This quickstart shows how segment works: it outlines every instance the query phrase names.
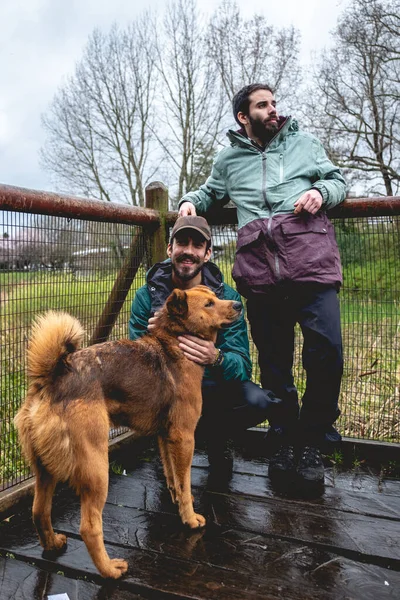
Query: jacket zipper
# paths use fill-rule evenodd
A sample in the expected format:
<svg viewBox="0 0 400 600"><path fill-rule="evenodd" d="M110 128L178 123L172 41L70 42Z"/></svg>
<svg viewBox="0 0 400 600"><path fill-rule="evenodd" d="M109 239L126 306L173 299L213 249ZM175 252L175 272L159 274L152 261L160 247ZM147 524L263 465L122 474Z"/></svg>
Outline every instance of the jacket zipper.
<svg viewBox="0 0 400 600"><path fill-rule="evenodd" d="M279 165L280 183L283 183L284 175L283 155L282 153L281 153L279 157Z"/></svg>
<svg viewBox="0 0 400 600"><path fill-rule="evenodd" d="M268 218L268 222L267 231L270 238L273 243L272 228L272 210L267 200L266 189L267 181L266 166L267 158L265 149L262 153L262 162L263 180L262 184L263 188L263 194L265 203L269 210L271 214ZM278 256L274 249L274 256L275 270L277 278L280 279L280 268ZM282 170L282 178L283 176L283 155L279 155L282 157L282 161L280 160L281 165L280 170Z"/></svg>
<svg viewBox="0 0 400 600"><path fill-rule="evenodd" d="M265 150L263 151L262 152L262 186L264 201L266 206L270 212L272 212L271 207L267 199L266 188L267 182L266 163L266 159L267 159Z"/></svg>

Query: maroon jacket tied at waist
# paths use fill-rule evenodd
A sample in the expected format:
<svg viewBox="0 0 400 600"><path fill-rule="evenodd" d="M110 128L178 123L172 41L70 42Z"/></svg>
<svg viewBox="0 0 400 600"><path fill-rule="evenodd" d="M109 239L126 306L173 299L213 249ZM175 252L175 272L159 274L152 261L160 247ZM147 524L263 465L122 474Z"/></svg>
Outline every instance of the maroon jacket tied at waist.
<svg viewBox="0 0 400 600"><path fill-rule="evenodd" d="M236 257L232 274L240 294L246 297L251 293L262 293L268 291L269 286L289 282L331 284L339 288L342 282L342 272L339 252L333 227L325 212L320 212L315 215L303 212L298 215L292 214L281 214L265 219L256 219L238 230Z"/></svg>

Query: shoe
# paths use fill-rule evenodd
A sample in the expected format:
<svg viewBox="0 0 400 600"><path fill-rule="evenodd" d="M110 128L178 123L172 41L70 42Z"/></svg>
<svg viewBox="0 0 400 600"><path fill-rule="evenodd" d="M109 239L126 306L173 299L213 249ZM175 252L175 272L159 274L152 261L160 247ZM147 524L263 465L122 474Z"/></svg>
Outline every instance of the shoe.
<svg viewBox="0 0 400 600"><path fill-rule="evenodd" d="M289 480L295 473L296 467L295 451L293 445L281 445L277 451L271 457L269 461L268 474L271 479L284 479Z"/></svg>
<svg viewBox="0 0 400 600"><path fill-rule="evenodd" d="M305 446L302 450L300 454L296 470L298 477L304 482L309 482L315 484L324 484L324 467L320 451L318 448L311 446Z"/></svg>

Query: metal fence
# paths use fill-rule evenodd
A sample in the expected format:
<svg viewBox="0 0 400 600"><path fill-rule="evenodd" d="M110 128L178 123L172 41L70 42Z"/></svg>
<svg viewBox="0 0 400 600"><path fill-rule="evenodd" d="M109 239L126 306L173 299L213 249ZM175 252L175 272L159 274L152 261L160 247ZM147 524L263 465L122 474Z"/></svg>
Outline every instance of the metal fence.
<svg viewBox="0 0 400 600"><path fill-rule="evenodd" d="M400 267L400 216L375 216L362 218L332 219L342 259L344 282L339 295L340 302L344 352L344 373L341 390L340 405L342 413L337 423L339 429L343 435L361 439L400 442L400 286L398 274ZM233 226L226 225L215 228L213 233L215 261L223 271L227 282L234 286L231 276L231 269L234 257L236 235ZM302 367L301 355L302 337L301 331L297 328L296 335L294 370L296 383L301 395L305 387L305 373ZM259 380L256 348L251 344L253 367L253 379Z"/></svg>
<svg viewBox="0 0 400 600"><path fill-rule="evenodd" d="M127 336L130 305L136 291L145 281L146 268L158 257L153 248L159 243L153 232L160 223L171 224L177 215L167 212L162 215L151 209L146 211L63 198L0 186L0 489L9 488L30 476L22 458L13 423L13 418L26 392L25 368L27 340L32 321L37 314L49 309L64 310L79 318L87 331L87 344L109 338L115 339ZM400 319L398 272L400 252L400 199L394 199L384 206L377 201L368 202L364 217L351 217L360 213L361 206L348 204L342 211L345 216L334 220L344 268L344 285L340 294L345 354L345 369L341 397L342 414L338 424L342 434L356 438L400 442L399 405L400 366L398 362ZM213 227L213 259L222 270L226 281L232 285L231 270L235 250L236 228L234 215L227 209ZM301 333L297 332L295 375L300 391L305 387L300 352ZM253 379L259 379L256 351L252 344ZM165 247L166 233L161 226L161 237ZM112 430L111 435L118 435L121 430Z"/></svg>

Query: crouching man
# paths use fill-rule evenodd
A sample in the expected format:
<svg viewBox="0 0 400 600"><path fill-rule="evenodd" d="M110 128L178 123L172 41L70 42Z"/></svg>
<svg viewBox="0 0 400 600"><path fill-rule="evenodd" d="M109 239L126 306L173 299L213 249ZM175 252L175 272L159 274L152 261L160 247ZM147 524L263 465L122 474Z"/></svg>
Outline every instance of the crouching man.
<svg viewBox="0 0 400 600"><path fill-rule="evenodd" d="M210 472L223 476L230 476L232 469L232 455L227 442L240 431L256 425L275 416L281 408L281 401L270 391L261 388L250 381L252 367L250 357L246 322L242 313L241 318L219 332L216 344L190 335L181 336L179 340L181 349L189 359L206 367L202 385L203 405L202 416L198 426L206 440ZM219 298L240 301L240 295L224 282L222 274L216 265L210 261L211 251L211 233L208 223L202 216L178 217L172 230L167 252L169 258L163 262L155 264L147 273L146 284L138 290L132 305L129 326L129 336L132 341L150 331L156 319L156 314L174 288L185 290L200 284L208 286Z"/></svg>

